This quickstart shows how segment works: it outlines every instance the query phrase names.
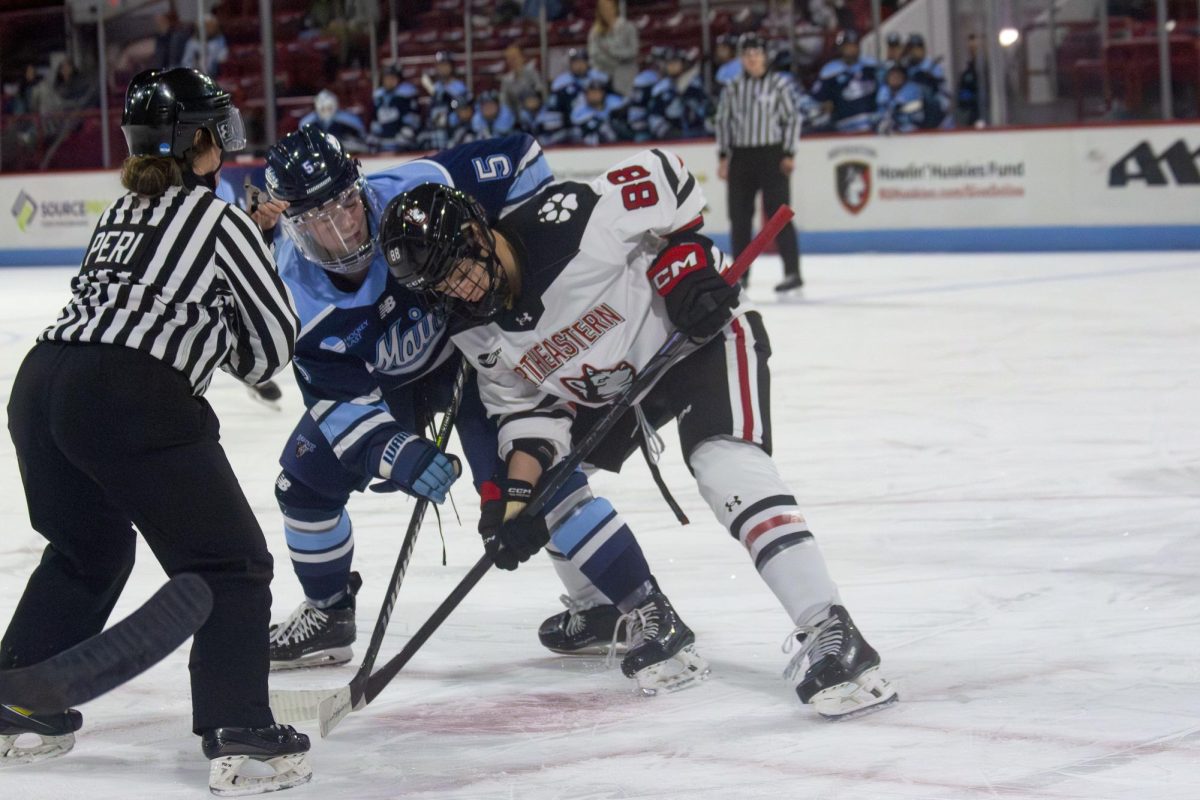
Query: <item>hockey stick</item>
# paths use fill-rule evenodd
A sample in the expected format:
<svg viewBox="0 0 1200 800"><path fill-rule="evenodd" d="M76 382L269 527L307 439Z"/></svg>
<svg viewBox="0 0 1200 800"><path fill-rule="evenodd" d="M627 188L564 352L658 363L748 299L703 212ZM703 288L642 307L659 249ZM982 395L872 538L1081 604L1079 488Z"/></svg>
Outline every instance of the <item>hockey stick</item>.
<svg viewBox="0 0 1200 800"><path fill-rule="evenodd" d="M350 712L364 708L383 690L448 617L494 564L486 552L399 652L368 678L362 698L352 698L347 689L324 693L320 705L321 735L325 736ZM555 495L628 409L641 397L674 362L689 337L676 330L650 360L622 395L608 406L608 410L547 480L539 484L530 502L522 511L521 515L534 516ZM791 219L794 211L787 206L781 206L747 247L724 273L725 280L731 285L738 281L752 263Z"/></svg>
<svg viewBox="0 0 1200 800"><path fill-rule="evenodd" d="M370 643L359 668L348 685L333 690L279 690L270 692L270 705L278 722L295 722L319 718L321 705L329 697L344 697L347 707L361 702L365 687L379 652L404 579L429 502L425 497L417 501L391 577L390 589L379 612ZM464 358L455 380L449 405L437 432L435 442L439 450L445 451L457 413L466 381L472 368ZM322 718L322 736L327 732L326 723ZM337 723L328 724L329 730Z"/></svg>
<svg viewBox="0 0 1200 800"><path fill-rule="evenodd" d="M148 601L119 623L67 650L34 665L0 672L0 702L19 705L34 711L55 712L92 700L136 676L164 658L204 624L212 608L212 594L206 583L194 574L184 573L176 576L156 592Z"/></svg>

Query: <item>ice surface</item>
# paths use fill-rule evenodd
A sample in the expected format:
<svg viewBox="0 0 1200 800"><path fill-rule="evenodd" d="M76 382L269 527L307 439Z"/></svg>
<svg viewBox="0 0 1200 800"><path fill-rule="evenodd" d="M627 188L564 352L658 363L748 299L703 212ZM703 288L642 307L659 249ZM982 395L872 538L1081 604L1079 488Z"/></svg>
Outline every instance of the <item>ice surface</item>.
<svg viewBox="0 0 1200 800"><path fill-rule="evenodd" d="M313 747L314 782L280 798L854 798L1164 798L1200 798L1200 253L806 258L807 301L780 305L770 295L779 264L766 258L752 280L773 338L775 453L811 522L850 610L879 651L904 700L883 713L843 724L824 722L798 703L780 678L787 620L741 550L712 520L683 468L673 433L663 472L694 524L678 528L638 461L600 485L632 522L663 586L698 636L715 676L700 688L652 700L634 697L632 683L597 659L571 660L541 651L534 630L558 605L559 588L548 560L538 558L516 573L490 574L382 696ZM0 773L1 794L15 799L203 797L207 767L190 729L185 650L85 708L77 749L63 760ZM209 395L223 422L223 439L277 557L274 618L286 615L302 597L287 560L273 489L276 458L302 406L289 380L280 414L254 403L232 379L219 375ZM459 490L460 525L447 514L445 568L435 525L424 529L382 657L395 652L473 563L480 552L471 492ZM6 399L19 361L65 299L70 269L0 270L0 392ZM412 506L397 495L353 499L358 568L366 580L358 613L362 640L367 639ZM29 527L10 441L0 436L0 615L5 622L42 547ZM165 579L145 547L114 619L141 603ZM299 688L345 683L352 668L279 675L275 685Z"/></svg>

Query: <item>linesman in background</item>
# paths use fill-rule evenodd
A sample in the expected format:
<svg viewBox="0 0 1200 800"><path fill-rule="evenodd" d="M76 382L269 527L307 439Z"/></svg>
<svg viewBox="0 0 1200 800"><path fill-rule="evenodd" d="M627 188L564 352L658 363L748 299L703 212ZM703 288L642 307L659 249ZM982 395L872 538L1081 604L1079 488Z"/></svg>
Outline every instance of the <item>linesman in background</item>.
<svg viewBox="0 0 1200 800"><path fill-rule="evenodd" d="M168 575L191 571L205 580L214 595L211 616L195 634L190 663L194 730L210 763L210 788L216 794L246 794L294 786L310 779L307 736L275 723L268 701L268 646L272 560L258 523L218 440L219 422L203 396L218 366L249 385L264 382L290 362L298 326L297 315L261 234L247 213L215 197L222 151L245 147L244 128L229 94L198 70L178 69L140 73L127 90L122 126L129 150L120 178L127 192L101 215L59 320L42 332L15 379L7 411L32 526L49 542L0 644L0 669L26 668L101 632L135 564L135 524ZM40 760L70 751L82 718L77 710L39 715L14 706L0 706L0 760L10 764ZM269 764L269 776L238 774L247 758ZM29 732L40 736L39 744L21 746L17 740Z"/></svg>
<svg viewBox="0 0 1200 800"><path fill-rule="evenodd" d="M728 182L728 200L733 252L736 256L751 242L755 196L761 191L764 210L768 217L782 205L790 203L790 177L794 169L794 155L800 132L800 120L788 77L779 72L767 72L766 42L756 33L746 33L739 38L738 47L743 70L721 93L716 118L716 134L719 153L718 176ZM795 227L789 222L775 240L783 262L785 279L775 287L775 292L784 293L799 290L803 285ZM748 271L742 281L748 285Z"/></svg>

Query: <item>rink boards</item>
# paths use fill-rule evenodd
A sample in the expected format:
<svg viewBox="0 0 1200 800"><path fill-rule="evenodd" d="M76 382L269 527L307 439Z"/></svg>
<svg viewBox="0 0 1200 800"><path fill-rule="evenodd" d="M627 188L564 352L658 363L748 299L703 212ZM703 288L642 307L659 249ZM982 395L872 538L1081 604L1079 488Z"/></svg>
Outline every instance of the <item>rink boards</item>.
<svg viewBox="0 0 1200 800"><path fill-rule="evenodd" d="M1200 249L1200 123L1142 124L990 131L959 131L886 137L872 136L812 137L801 141L793 181L793 194L804 252L964 252ZM78 262L99 214L121 191L115 171L0 175L0 265L66 264ZM715 145L709 140L690 143L665 143L686 162L709 198L705 230L727 248L729 229L725 185L718 178ZM558 178L588 180L645 145L589 148L553 148L546 153ZM262 161L226 165L222 174L237 188L248 172L261 185ZM366 158L367 171L381 170L411 158Z"/></svg>

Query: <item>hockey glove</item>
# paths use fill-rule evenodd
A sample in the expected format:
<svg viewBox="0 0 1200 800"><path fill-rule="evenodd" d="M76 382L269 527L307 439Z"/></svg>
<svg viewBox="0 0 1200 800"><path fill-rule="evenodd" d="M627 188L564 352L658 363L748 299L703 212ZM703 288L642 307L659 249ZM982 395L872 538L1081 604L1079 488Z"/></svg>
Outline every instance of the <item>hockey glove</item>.
<svg viewBox="0 0 1200 800"><path fill-rule="evenodd" d="M653 287L664 299L669 320L682 332L691 338L704 339L714 335L728 323L739 300L739 289L728 285L714 264L714 244L706 237L691 232L672 236L666 248L660 253L648 271L648 277Z"/></svg>
<svg viewBox="0 0 1200 800"><path fill-rule="evenodd" d="M549 543L550 535L543 516L528 518L520 516L520 512L531 499L533 487L528 482L508 479L484 482L481 492L482 507L479 528L486 551L498 567L507 570L514 570Z"/></svg>
<svg viewBox="0 0 1200 800"><path fill-rule="evenodd" d="M438 505L445 501L448 490L461 473L461 465L456 457L441 452L434 443L412 433L400 432L372 451L371 462L376 464L376 475L384 480L370 487L372 491L381 492L403 491L411 495L428 499Z"/></svg>

